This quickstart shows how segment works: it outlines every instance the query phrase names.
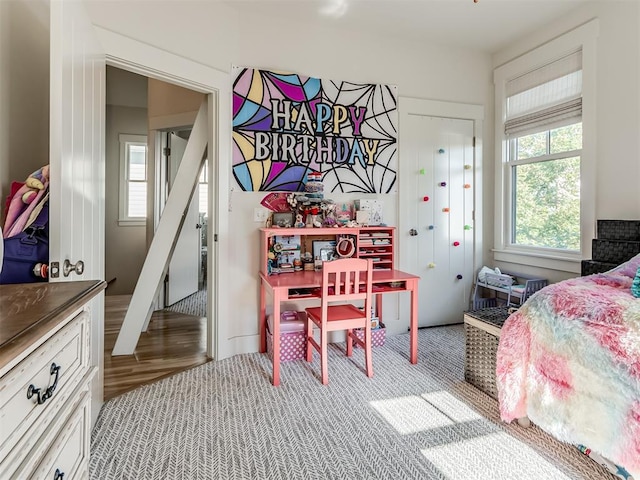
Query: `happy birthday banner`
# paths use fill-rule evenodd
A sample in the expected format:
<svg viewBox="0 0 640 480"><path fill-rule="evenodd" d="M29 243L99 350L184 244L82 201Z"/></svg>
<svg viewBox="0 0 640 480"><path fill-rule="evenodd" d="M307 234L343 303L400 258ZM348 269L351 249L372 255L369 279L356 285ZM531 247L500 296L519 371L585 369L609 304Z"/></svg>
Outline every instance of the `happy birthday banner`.
<svg viewBox="0 0 640 480"><path fill-rule="evenodd" d="M301 75L246 68L233 67L233 175L243 191L303 191L308 173L321 172L325 192L366 193L394 193L396 189L397 155L397 98L395 86L331 81Z"/></svg>

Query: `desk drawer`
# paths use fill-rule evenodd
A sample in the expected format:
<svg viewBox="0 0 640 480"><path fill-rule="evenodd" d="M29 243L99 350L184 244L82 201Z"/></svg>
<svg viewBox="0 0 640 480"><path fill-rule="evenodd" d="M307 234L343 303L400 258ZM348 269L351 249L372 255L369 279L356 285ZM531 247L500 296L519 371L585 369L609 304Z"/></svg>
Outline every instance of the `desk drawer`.
<svg viewBox="0 0 640 480"><path fill-rule="evenodd" d="M19 461L33 446L39 436L54 419L71 395L89 366L89 353L88 348L89 336L88 313L84 311L74 318L70 323L55 334L0 379L0 459L11 455L13 463ZM39 393L33 388L40 388Z"/></svg>

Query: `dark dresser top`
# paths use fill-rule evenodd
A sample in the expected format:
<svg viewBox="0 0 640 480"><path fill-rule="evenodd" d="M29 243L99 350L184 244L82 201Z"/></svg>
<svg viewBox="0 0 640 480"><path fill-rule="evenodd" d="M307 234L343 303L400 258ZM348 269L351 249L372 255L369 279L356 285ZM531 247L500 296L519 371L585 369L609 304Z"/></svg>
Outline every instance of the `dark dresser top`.
<svg viewBox="0 0 640 480"><path fill-rule="evenodd" d="M0 368L2 368L46 333L53 328L81 305L91 299L106 288L106 281L88 281L0 285Z"/></svg>

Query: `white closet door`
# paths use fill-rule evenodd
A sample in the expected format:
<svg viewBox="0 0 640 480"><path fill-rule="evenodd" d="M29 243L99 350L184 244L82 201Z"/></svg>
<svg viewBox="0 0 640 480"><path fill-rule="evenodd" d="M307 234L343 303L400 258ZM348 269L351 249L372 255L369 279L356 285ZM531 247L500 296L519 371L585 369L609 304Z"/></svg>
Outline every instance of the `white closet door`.
<svg viewBox="0 0 640 480"><path fill-rule="evenodd" d="M421 277L419 285L419 326L430 326L463 322L463 311L467 309L473 276L474 237L473 232L473 121L416 115L407 116L409 124L403 123L403 140L402 161L410 164L409 180L406 185L411 199L406 206L408 221L415 234L406 237L408 261L403 262L403 268Z"/></svg>

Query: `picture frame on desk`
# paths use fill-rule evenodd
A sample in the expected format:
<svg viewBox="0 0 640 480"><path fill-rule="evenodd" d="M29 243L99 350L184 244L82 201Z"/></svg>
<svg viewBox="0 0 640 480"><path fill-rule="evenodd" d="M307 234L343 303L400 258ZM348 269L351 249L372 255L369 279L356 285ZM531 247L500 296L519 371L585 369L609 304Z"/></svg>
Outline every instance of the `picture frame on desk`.
<svg viewBox="0 0 640 480"><path fill-rule="evenodd" d="M336 253L336 240L312 240L313 259L319 259L323 261L331 261L337 258Z"/></svg>
<svg viewBox="0 0 640 480"><path fill-rule="evenodd" d="M274 212L272 215L272 226L276 227L289 228L294 226L295 216L295 212Z"/></svg>

